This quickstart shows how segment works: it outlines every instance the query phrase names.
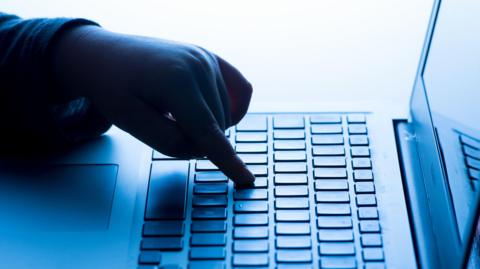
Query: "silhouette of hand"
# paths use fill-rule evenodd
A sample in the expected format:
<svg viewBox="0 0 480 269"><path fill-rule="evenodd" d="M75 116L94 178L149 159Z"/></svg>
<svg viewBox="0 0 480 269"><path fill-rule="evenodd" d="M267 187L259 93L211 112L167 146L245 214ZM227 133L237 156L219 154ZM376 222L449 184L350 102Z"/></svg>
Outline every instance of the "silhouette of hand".
<svg viewBox="0 0 480 269"><path fill-rule="evenodd" d="M84 96L88 97L107 119L119 127L155 149L167 155L186 158L206 156L230 178L240 185L252 184L254 177L235 153L224 133L225 129L239 122L247 111L252 92L252 87L239 71L227 62L214 54L197 46L159 39L119 34L110 32L96 26L82 26L74 29L62 35L53 48L53 69L54 77L62 94L69 98Z"/></svg>

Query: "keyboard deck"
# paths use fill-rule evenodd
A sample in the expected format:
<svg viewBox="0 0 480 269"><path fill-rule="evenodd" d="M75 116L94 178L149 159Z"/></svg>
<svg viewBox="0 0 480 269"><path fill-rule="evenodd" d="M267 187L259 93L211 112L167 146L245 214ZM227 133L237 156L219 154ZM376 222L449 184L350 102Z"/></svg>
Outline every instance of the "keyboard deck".
<svg viewBox="0 0 480 269"><path fill-rule="evenodd" d="M139 259L139 268L187 268L196 269L250 267L263 268L385 268L380 224L372 168L371 151L367 125L368 114L248 114L237 126L227 130L226 134L239 155L256 177L255 186L249 189L238 189L208 160L180 160L169 158L157 152L153 153L152 164Z"/></svg>

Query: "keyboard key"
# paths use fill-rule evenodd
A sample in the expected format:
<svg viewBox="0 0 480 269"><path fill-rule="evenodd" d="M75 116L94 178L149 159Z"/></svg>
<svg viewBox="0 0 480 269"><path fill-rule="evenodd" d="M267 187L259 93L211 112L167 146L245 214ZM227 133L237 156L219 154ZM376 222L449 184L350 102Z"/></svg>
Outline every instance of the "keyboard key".
<svg viewBox="0 0 480 269"><path fill-rule="evenodd" d="M369 263L365 263L365 269L386 269L385 264L382 262L367 262Z"/></svg>
<svg viewBox="0 0 480 269"><path fill-rule="evenodd" d="M236 142L239 143L248 142L259 143L263 143L267 142L267 133L265 132L238 132L236 135Z"/></svg>
<svg viewBox="0 0 480 269"><path fill-rule="evenodd" d="M268 254L259 253L253 254L251 254L237 253L233 255L233 258L232 262L233 266L242 266L240 267L247 266L251 267L254 266L268 266L269 262L269 258Z"/></svg>
<svg viewBox="0 0 480 269"><path fill-rule="evenodd" d="M343 242L333 242L331 243L320 243L319 246L319 254L322 255L355 255L355 248L353 243Z"/></svg>
<svg viewBox="0 0 480 269"><path fill-rule="evenodd" d="M313 160L314 167L346 167L346 161L345 157L335 157L331 156L333 157L314 157Z"/></svg>
<svg viewBox="0 0 480 269"><path fill-rule="evenodd" d="M196 233L191 235L191 239L190 242L191 246L224 246L226 243L226 237L224 233Z"/></svg>
<svg viewBox="0 0 480 269"><path fill-rule="evenodd" d="M305 142L306 141L300 140L278 140L274 142L274 150L305 150L306 147Z"/></svg>
<svg viewBox="0 0 480 269"><path fill-rule="evenodd" d="M139 256L139 261L138 259L139 264L150 264L154 265L156 264L158 265L161 261L161 253L158 251L142 251Z"/></svg>
<svg viewBox="0 0 480 269"><path fill-rule="evenodd" d="M352 220L350 216L344 217L346 216L319 216L317 220L317 228L322 229L320 228L327 229L331 229L348 228L352 228L353 224Z"/></svg>
<svg viewBox="0 0 480 269"><path fill-rule="evenodd" d="M234 200L267 200L268 198L268 194L267 190L263 189L236 189L234 193Z"/></svg>
<svg viewBox="0 0 480 269"><path fill-rule="evenodd" d="M314 134L341 134L343 133L343 129L342 125L338 124L315 124L311 126L311 133Z"/></svg>
<svg viewBox="0 0 480 269"><path fill-rule="evenodd" d="M267 144L261 143L237 143L235 147L237 153L267 153Z"/></svg>
<svg viewBox="0 0 480 269"><path fill-rule="evenodd" d="M319 229L318 234L319 243L320 242L327 242L334 241L332 242L340 241L344 241L353 242L354 237L353 236L353 231L350 229Z"/></svg>
<svg viewBox="0 0 480 269"><path fill-rule="evenodd" d="M325 135L312 135L312 140L311 138L312 145L342 145L344 144L344 140L343 135L329 135L323 134Z"/></svg>
<svg viewBox="0 0 480 269"><path fill-rule="evenodd" d="M350 148L351 152L351 156L354 157L370 157L370 150L368 147L362 146L355 146Z"/></svg>
<svg viewBox="0 0 480 269"><path fill-rule="evenodd" d="M234 205L234 213L267 213L268 211L268 205L267 201L236 201Z"/></svg>
<svg viewBox="0 0 480 269"><path fill-rule="evenodd" d="M480 170L480 160L477 160L467 156L466 159L466 163L468 167L478 170Z"/></svg>
<svg viewBox="0 0 480 269"><path fill-rule="evenodd" d="M161 269L182 269L182 267L176 264L168 264L161 266ZM147 268L150 269L157 269L157 267L153 268ZM146 269L144 268L136 268L139 269Z"/></svg>
<svg viewBox="0 0 480 269"><path fill-rule="evenodd" d="M226 222L224 221L210 220L206 221L193 221L191 225L191 229L192 233L203 232L226 232L227 226Z"/></svg>
<svg viewBox="0 0 480 269"><path fill-rule="evenodd" d="M226 219L227 215L227 212L225 208L216 208L212 207L210 208L193 208L192 211L192 219Z"/></svg>
<svg viewBox="0 0 480 269"><path fill-rule="evenodd" d="M316 211L317 215L322 216L326 216L333 215L331 216L340 215L351 215L351 209L349 204L344 204L324 203L319 203L318 205L317 203Z"/></svg>
<svg viewBox="0 0 480 269"><path fill-rule="evenodd" d="M308 198L276 198L275 203L275 209L308 209L309 207L309 202Z"/></svg>
<svg viewBox="0 0 480 269"><path fill-rule="evenodd" d="M361 220L359 224L361 234L362 233L379 233L381 229L380 230L380 225L378 221L376 220Z"/></svg>
<svg viewBox="0 0 480 269"><path fill-rule="evenodd" d="M195 182L200 183L218 183L227 182L227 178L222 172L218 171L213 171L209 172L197 172L195 175Z"/></svg>
<svg viewBox="0 0 480 269"><path fill-rule="evenodd" d="M357 268L357 265L355 257L349 256L341 257L343 256L326 256L321 258L320 263L320 268L323 269L353 269Z"/></svg>
<svg viewBox="0 0 480 269"><path fill-rule="evenodd" d="M238 157L246 164L267 164L268 160L267 155L265 154L238 154Z"/></svg>
<svg viewBox="0 0 480 269"><path fill-rule="evenodd" d="M227 188L227 184L221 183L206 183L204 184L198 184L194 185L194 189L193 190L194 194L204 195L221 194L227 194L228 189Z"/></svg>
<svg viewBox="0 0 480 269"><path fill-rule="evenodd" d="M217 166L214 165L211 161L207 160L197 160L196 163L196 171L214 171L219 170Z"/></svg>
<svg viewBox="0 0 480 269"><path fill-rule="evenodd" d="M316 203L349 203L350 201L350 197L348 191L320 191L315 194L315 197Z"/></svg>
<svg viewBox="0 0 480 269"><path fill-rule="evenodd" d="M371 170L355 170L353 173L354 180L357 181L372 181L373 179L373 174Z"/></svg>
<svg viewBox="0 0 480 269"><path fill-rule="evenodd" d="M363 261L383 261L384 259L383 249L381 248L366 248L362 250Z"/></svg>
<svg viewBox="0 0 480 269"><path fill-rule="evenodd" d="M463 151L465 155L475 159L480 160L480 150L478 149L476 149L466 145L463 146Z"/></svg>
<svg viewBox="0 0 480 269"><path fill-rule="evenodd" d="M278 263L276 269L313 269L314 267L309 263L280 263L279 265Z"/></svg>
<svg viewBox="0 0 480 269"><path fill-rule="evenodd" d="M308 195L308 190L307 186L276 186L274 191L275 193L275 197L307 197Z"/></svg>
<svg viewBox="0 0 480 269"><path fill-rule="evenodd" d="M343 179L330 179L328 180L316 180L315 183L315 191L346 191L350 188L348 186L348 181Z"/></svg>
<svg viewBox="0 0 480 269"><path fill-rule="evenodd" d="M279 263L311 263L312 261L312 254L310 250L278 250L276 253L276 261Z"/></svg>
<svg viewBox="0 0 480 269"><path fill-rule="evenodd" d="M268 169L267 165L247 165L248 169L250 170L253 175L258 176L267 176L268 174Z"/></svg>
<svg viewBox="0 0 480 269"><path fill-rule="evenodd" d="M345 148L342 146L313 146L312 149L312 154L315 156L344 156L345 154Z"/></svg>
<svg viewBox="0 0 480 269"><path fill-rule="evenodd" d="M274 161L278 162L283 161L306 161L306 152L304 151L276 151L274 154Z"/></svg>
<svg viewBox="0 0 480 269"><path fill-rule="evenodd" d="M251 239L249 240L235 240L233 243L233 252L237 253L240 252L268 252L269 248L269 241L267 240L262 239L256 240Z"/></svg>
<svg viewBox="0 0 480 269"><path fill-rule="evenodd" d="M460 135L460 140L462 144L467 145L471 147L476 149L480 149L480 140L477 140L464 135Z"/></svg>
<svg viewBox="0 0 480 269"><path fill-rule="evenodd" d="M356 196L356 200L357 206L376 206L377 204L375 195L371 194L359 194Z"/></svg>
<svg viewBox="0 0 480 269"><path fill-rule="evenodd" d="M204 268L213 269L225 269L226 267L226 265L224 261L214 261L196 260L192 260L188 265L188 269L206 269ZM162 266L161 269L181 269L181 267L175 268L170 268L166 266Z"/></svg>
<svg viewBox="0 0 480 269"><path fill-rule="evenodd" d="M371 169L372 167L372 166L371 162L369 158L353 158L352 161L352 167L355 169Z"/></svg>
<svg viewBox="0 0 480 269"><path fill-rule="evenodd" d="M378 211L376 207L360 207L358 210L358 217L360 220L371 219L377 219L379 218Z"/></svg>
<svg viewBox="0 0 480 269"><path fill-rule="evenodd" d="M144 250L157 250L174 251L181 250L183 247L183 239L180 237L150 237L142 239L141 245L141 249Z"/></svg>
<svg viewBox="0 0 480 269"><path fill-rule="evenodd" d="M277 223L275 227L275 231L277 235L310 235L311 231L310 225L307 223L298 223L280 222L282 223Z"/></svg>
<svg viewBox="0 0 480 269"><path fill-rule="evenodd" d="M310 214L308 210L277 210L275 214L275 220L278 222L309 222L310 220Z"/></svg>
<svg viewBox="0 0 480 269"><path fill-rule="evenodd" d="M303 130L276 130L273 132L273 136L275 140L285 140L304 139L305 137L305 131Z"/></svg>
<svg viewBox="0 0 480 269"><path fill-rule="evenodd" d="M225 259L226 255L226 252L224 247L191 247L190 250L189 258L192 260L201 260L220 259Z"/></svg>
<svg viewBox="0 0 480 269"><path fill-rule="evenodd" d="M143 236L180 236L184 235L184 225L183 221L148 221L144 223L143 228Z"/></svg>
<svg viewBox="0 0 480 269"><path fill-rule="evenodd" d="M314 171L314 177L317 178L322 178L329 179L327 178L338 179L347 178L347 170L344 168L315 168Z"/></svg>
<svg viewBox="0 0 480 269"><path fill-rule="evenodd" d="M268 214L256 213L252 214L238 214L234 216L234 225L237 226L255 226L268 225Z"/></svg>
<svg viewBox="0 0 480 269"><path fill-rule="evenodd" d="M367 134L367 129L366 125L362 124L351 124L348 126L348 130L349 134Z"/></svg>
<svg viewBox="0 0 480 269"><path fill-rule="evenodd" d="M293 185L304 184L306 185L308 181L307 179L307 175L305 174L276 174L274 178L275 185Z"/></svg>
<svg viewBox="0 0 480 269"><path fill-rule="evenodd" d="M313 124L322 124L341 123L342 121L342 119L340 115L313 115L311 116L310 117L310 122Z"/></svg>
<svg viewBox="0 0 480 269"><path fill-rule="evenodd" d="M310 236L278 236L276 239L276 248L279 249L310 249L312 245L311 239Z"/></svg>
<svg viewBox="0 0 480 269"><path fill-rule="evenodd" d="M369 140L367 136L365 135L351 135L349 138L349 142L351 146L368 146L369 144Z"/></svg>
<svg viewBox="0 0 480 269"><path fill-rule="evenodd" d="M306 173L307 171L307 166L305 162L284 162L282 163L275 163L274 168L274 172L277 173Z"/></svg>
<svg viewBox="0 0 480 269"><path fill-rule="evenodd" d="M476 170L476 169L471 168L469 169L468 170L468 174L470 178L476 180L480 180L480 170Z"/></svg>
<svg viewBox="0 0 480 269"><path fill-rule="evenodd" d="M274 129L303 129L305 126L305 124L303 116L291 115L279 115L273 117L273 125Z"/></svg>
<svg viewBox="0 0 480 269"><path fill-rule="evenodd" d="M239 122L241 123L237 124L236 129L238 132L247 131L247 132L254 131L267 131L267 117L263 115L248 114Z"/></svg>
<svg viewBox="0 0 480 269"><path fill-rule="evenodd" d="M382 239L380 234L373 233L371 234L362 234L361 237L361 245L364 247L381 247L382 245Z"/></svg>
<svg viewBox="0 0 480 269"><path fill-rule="evenodd" d="M233 231L233 238L236 239L268 239L269 235L268 227L235 227Z"/></svg>
<svg viewBox="0 0 480 269"><path fill-rule="evenodd" d="M351 114L347 116L347 122L350 123L366 123L366 119L365 115L361 114Z"/></svg>
<svg viewBox="0 0 480 269"><path fill-rule="evenodd" d="M373 182L359 182L355 183L355 193L357 194L374 193L375 193L375 188Z"/></svg>
<svg viewBox="0 0 480 269"><path fill-rule="evenodd" d="M154 161L151 166L151 170L147 198L147 202L145 214L145 219L185 219L185 211L187 190L187 186L189 167L189 161Z"/></svg>
<svg viewBox="0 0 480 269"><path fill-rule="evenodd" d="M267 188L268 186L268 182L266 177L256 177L255 181L254 182L253 188Z"/></svg>
<svg viewBox="0 0 480 269"><path fill-rule="evenodd" d="M225 195L205 195L199 196L201 195L194 195L192 199L192 203L194 207L226 207L227 205L227 196Z"/></svg>

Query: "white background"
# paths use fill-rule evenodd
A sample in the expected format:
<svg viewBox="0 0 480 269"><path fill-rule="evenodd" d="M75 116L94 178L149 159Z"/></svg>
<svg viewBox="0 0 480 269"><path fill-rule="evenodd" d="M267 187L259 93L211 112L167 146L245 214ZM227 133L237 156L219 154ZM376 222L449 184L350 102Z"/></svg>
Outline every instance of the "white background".
<svg viewBox="0 0 480 269"><path fill-rule="evenodd" d="M189 1L183 0L106 0L41 0L2 0L1 10L25 17L65 16L89 18L96 21L106 28L118 32L152 36L198 44L219 54L239 68L252 83L255 90L251 108L255 110L269 109L266 104L301 106L308 102L320 104L318 110L322 111L322 104L337 102L353 103L362 100L407 106L433 2L432 0L317 0L313 1L257 0L230 1L226 0Z"/></svg>

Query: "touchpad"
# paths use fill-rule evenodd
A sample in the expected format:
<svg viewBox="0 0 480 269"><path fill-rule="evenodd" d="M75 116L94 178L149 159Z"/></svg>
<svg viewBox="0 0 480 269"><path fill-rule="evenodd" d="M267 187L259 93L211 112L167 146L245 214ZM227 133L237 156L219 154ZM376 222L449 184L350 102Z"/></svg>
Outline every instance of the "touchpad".
<svg viewBox="0 0 480 269"><path fill-rule="evenodd" d="M68 231L101 230L108 229L117 175L118 166L110 164L104 165L67 165L53 165L37 167L33 166L25 166L0 170L0 230L5 231L18 231L24 228L31 230L51 230Z"/></svg>

